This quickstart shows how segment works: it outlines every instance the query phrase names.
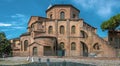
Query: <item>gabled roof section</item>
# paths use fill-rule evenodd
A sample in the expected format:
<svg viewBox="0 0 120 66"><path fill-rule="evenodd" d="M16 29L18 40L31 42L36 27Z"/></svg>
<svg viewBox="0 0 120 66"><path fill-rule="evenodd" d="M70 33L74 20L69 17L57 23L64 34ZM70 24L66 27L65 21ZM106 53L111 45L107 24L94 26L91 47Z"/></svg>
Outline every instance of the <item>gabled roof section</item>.
<svg viewBox="0 0 120 66"><path fill-rule="evenodd" d="M95 29L97 29L97 28L92 26L86 22L83 22L86 24L91 27Z"/></svg>
<svg viewBox="0 0 120 66"><path fill-rule="evenodd" d="M36 42L34 42L29 45L27 46L32 46L33 44L42 45Z"/></svg>
<svg viewBox="0 0 120 66"><path fill-rule="evenodd" d="M44 20L48 19L48 18L37 16L31 16L28 23L29 24L32 18L37 18L37 20Z"/></svg>
<svg viewBox="0 0 120 66"><path fill-rule="evenodd" d="M71 7L75 9L79 12L81 11L72 5L70 4L56 4L52 6L47 9L46 12L47 12L53 8L56 7Z"/></svg>

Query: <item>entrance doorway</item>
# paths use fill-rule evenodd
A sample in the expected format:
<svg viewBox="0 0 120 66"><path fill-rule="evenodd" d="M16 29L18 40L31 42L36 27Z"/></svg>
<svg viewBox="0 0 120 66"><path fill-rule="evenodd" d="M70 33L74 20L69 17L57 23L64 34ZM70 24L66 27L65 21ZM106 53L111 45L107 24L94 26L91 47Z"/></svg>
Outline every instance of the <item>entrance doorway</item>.
<svg viewBox="0 0 120 66"><path fill-rule="evenodd" d="M37 56L38 52L37 54L37 47L33 47L33 56Z"/></svg>
<svg viewBox="0 0 120 66"><path fill-rule="evenodd" d="M87 45L83 42L81 42L82 54L83 56L87 57L88 55L88 49Z"/></svg>

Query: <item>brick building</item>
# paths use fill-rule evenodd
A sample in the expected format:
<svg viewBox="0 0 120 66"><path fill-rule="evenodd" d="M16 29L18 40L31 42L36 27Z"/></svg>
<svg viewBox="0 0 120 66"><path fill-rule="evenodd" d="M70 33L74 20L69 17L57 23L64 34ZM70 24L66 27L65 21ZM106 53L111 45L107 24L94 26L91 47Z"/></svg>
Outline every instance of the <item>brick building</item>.
<svg viewBox="0 0 120 66"><path fill-rule="evenodd" d="M116 30L114 31L108 31L108 41L111 46L115 49L116 49L116 50L117 54L116 52L117 55L115 56L120 57L120 30Z"/></svg>
<svg viewBox="0 0 120 66"><path fill-rule="evenodd" d="M107 41L104 40L97 35L96 32L97 29L94 27L86 23L83 19L79 18L80 11L75 7L73 5L67 4L57 4L50 7L46 10L47 17L33 16L32 15L28 23L28 28L27 26L28 31L20 36L21 37L17 38L19 40L13 39L12 38L11 42L13 46L13 55L16 56L56 56L59 49L60 48L64 50L65 50L65 56L87 56L91 53L95 53L98 57L114 57L116 56L115 49L110 46ZM18 50L15 50L16 49Z"/></svg>

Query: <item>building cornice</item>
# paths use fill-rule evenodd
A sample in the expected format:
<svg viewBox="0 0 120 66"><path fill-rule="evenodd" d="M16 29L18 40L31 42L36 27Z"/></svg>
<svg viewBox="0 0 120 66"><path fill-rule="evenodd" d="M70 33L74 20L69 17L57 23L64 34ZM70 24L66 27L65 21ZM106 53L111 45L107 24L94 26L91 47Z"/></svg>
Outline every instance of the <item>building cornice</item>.
<svg viewBox="0 0 120 66"><path fill-rule="evenodd" d="M21 33L20 37L25 36L29 36L30 34L30 32L27 32L22 34Z"/></svg>
<svg viewBox="0 0 120 66"><path fill-rule="evenodd" d="M55 7L71 7L75 9L79 12L81 11L72 5L70 4L56 4L50 7L50 8L46 10L46 13L50 10Z"/></svg>

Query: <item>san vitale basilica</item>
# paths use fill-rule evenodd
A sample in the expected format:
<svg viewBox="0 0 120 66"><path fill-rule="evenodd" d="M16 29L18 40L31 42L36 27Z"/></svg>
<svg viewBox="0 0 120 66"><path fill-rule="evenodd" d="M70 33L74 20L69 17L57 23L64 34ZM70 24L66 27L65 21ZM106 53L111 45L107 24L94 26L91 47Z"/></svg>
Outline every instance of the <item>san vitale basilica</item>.
<svg viewBox="0 0 120 66"><path fill-rule="evenodd" d="M21 34L22 35L18 38L13 39L11 40L13 52L14 57L15 56L57 56L59 50L64 50L64 56L83 56L87 57L90 53L94 53L98 56L96 57L115 57L116 55L114 48L111 47L108 43L108 42L103 39L96 34L97 29L94 27L86 23L83 19L79 18L80 10L79 10L75 7L73 5L67 4L55 4L47 9L46 12L47 17L33 16L29 19L27 30L29 30L25 33Z"/></svg>

